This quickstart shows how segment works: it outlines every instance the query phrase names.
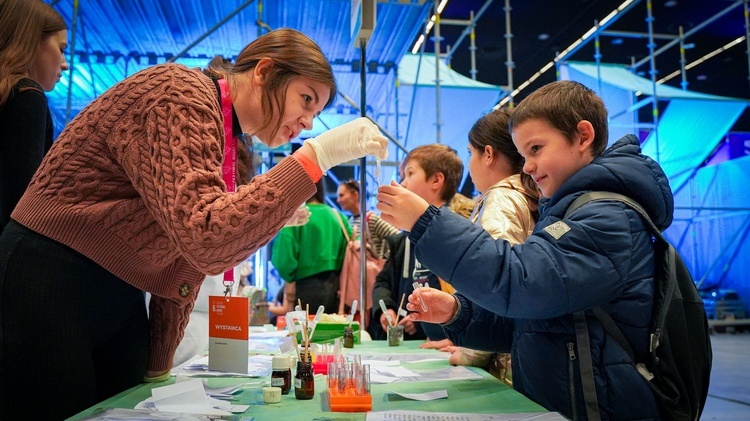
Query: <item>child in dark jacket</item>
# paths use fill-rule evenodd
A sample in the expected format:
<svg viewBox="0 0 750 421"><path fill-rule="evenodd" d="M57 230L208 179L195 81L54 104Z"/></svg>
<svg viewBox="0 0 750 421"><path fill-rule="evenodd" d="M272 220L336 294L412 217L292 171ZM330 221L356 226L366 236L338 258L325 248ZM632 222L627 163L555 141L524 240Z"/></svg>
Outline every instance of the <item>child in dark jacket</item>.
<svg viewBox="0 0 750 421"><path fill-rule="evenodd" d="M390 254L382 271L378 274L373 290L372 322L370 332L374 339L385 339L389 316L394 323L402 295L408 296L414 290L412 283L417 282L423 285L439 289L440 285L437 276L428 270L415 258L413 248L405 233L401 233L386 238L389 245ZM420 146L412 150L404 160L401 186L434 206L450 212L446 206L456 193L463 173L463 164L455 150L443 144L431 144ZM439 326L432 324L423 324L402 316L398 324L404 326L404 339L444 339L445 335ZM387 309L387 313L383 313L378 303L382 298Z"/></svg>
<svg viewBox="0 0 750 421"><path fill-rule="evenodd" d="M627 195L644 207L653 221L662 231L673 222L673 197L665 173L655 161L641 154L638 138L629 134L607 149L607 112L601 99L591 90L576 82L560 81L546 85L524 99L514 111L509 124L516 147L525 159L524 171L532 176L542 192L539 220L531 236L524 243L514 246L502 239L495 240L479 226L433 206L397 185L380 187L378 207L386 221L409 232L419 260L439 276L453 284L460 293L450 295L434 289L419 289L429 311L421 312L418 293L410 295L407 309L417 311L408 317L416 321L441 323L448 337L457 344L482 350L512 353L513 387L539 404L572 419L586 419L592 416L586 413L580 377L572 313L599 305L610 314L638 355L647 352L651 311L653 304L654 248L648 228L635 211L620 202L604 201L587 204L566 218L565 213L571 202L587 191L607 191ZM659 411L649 386L614 339L609 341L598 319L589 317L590 347L601 420L659 420Z"/></svg>

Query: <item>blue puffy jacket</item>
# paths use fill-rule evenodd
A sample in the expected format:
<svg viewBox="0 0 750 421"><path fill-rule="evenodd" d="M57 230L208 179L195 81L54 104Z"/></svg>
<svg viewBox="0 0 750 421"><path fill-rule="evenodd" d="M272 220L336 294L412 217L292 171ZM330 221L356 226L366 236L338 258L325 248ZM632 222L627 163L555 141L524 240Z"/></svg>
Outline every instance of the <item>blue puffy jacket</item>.
<svg viewBox="0 0 750 421"><path fill-rule="evenodd" d="M562 221L566 209L575 198L588 191L607 191L627 195L640 203L661 230L672 224L673 198L666 176L658 164L640 153L639 141L633 136L626 136L567 180L551 198L543 200L540 207L540 219L532 235L522 244L512 246L502 239L494 240L484 230L453 214L430 207L419 220L410 234L418 259L436 274L456 287L461 307L458 319L444 327L448 336L458 344L482 350L512 353L513 387L546 408L577 420L586 419L578 362L572 313L599 305L611 315L638 354L646 353L653 298L654 250L648 229L636 212L619 202L599 202L587 204ZM638 420L659 419L657 406L645 379L634 369L624 351L607 335L595 317L588 318L592 360L601 415L604 420Z"/></svg>

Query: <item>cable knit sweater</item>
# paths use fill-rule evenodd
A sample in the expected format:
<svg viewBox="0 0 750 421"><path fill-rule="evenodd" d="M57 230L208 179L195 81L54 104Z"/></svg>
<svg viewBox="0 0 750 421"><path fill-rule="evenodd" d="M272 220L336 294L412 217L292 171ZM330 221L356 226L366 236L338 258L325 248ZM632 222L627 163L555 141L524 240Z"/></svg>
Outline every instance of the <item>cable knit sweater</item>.
<svg viewBox="0 0 750 421"><path fill-rule="evenodd" d="M130 284L153 295L150 305L151 341L148 370L163 371L170 368L175 350L181 339L204 274L217 274L234 267L270 240L303 202L315 192L315 184L295 158L287 157L265 174L255 177L250 184L239 187L236 193L227 193L222 177L224 135L220 105L214 83L198 70L174 64L164 64L146 69L117 84L79 113L58 138L12 214L12 218L28 228L73 248Z"/></svg>

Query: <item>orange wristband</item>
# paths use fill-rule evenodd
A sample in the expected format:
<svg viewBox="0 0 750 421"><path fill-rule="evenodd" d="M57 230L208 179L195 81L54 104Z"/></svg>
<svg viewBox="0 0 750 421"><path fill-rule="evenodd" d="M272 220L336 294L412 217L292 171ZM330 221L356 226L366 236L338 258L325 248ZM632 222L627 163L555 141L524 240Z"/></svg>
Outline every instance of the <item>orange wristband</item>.
<svg viewBox="0 0 750 421"><path fill-rule="evenodd" d="M295 152L292 156L298 161L313 181L315 184L322 178L323 174L321 170L318 165L305 155L301 153Z"/></svg>

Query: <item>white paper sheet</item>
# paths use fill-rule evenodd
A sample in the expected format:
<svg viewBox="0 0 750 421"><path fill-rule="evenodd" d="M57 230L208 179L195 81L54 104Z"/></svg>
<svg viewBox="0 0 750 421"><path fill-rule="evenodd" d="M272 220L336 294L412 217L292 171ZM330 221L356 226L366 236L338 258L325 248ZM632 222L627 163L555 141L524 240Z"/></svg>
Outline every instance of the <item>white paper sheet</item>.
<svg viewBox="0 0 750 421"><path fill-rule="evenodd" d="M381 411L379 412L368 412L366 416L366 421L528 421L559 421L567 419L556 413L531 413L509 414L483 414L461 413L430 412L414 411Z"/></svg>
<svg viewBox="0 0 750 421"><path fill-rule="evenodd" d="M389 390L389 393L395 394L403 397L409 399L420 401L427 401L448 398L448 394L447 390L438 390L429 392L419 393L403 393Z"/></svg>

